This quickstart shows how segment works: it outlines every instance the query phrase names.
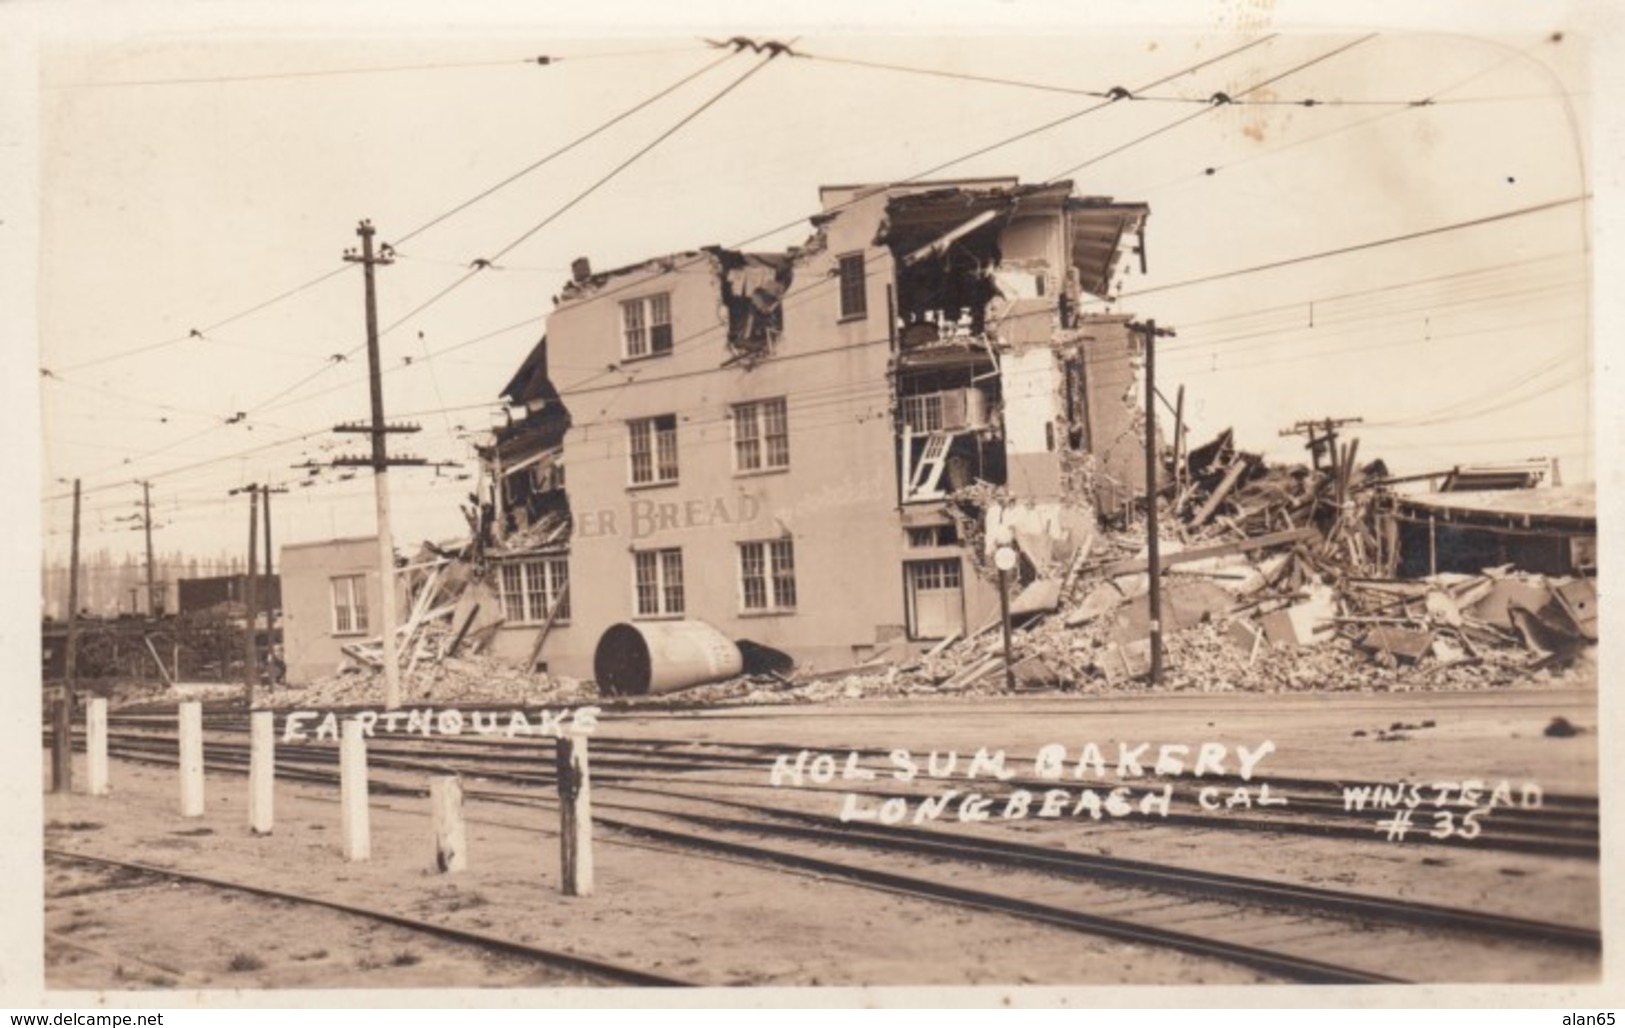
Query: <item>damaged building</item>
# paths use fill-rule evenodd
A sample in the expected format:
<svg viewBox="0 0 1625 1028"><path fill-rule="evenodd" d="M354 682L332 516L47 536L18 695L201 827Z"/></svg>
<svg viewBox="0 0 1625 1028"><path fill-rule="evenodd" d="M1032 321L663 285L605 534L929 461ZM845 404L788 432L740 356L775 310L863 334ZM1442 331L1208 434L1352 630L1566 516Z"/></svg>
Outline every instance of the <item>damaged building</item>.
<svg viewBox="0 0 1625 1028"><path fill-rule="evenodd" d="M700 659L710 635L805 666L836 667L926 648L975 628L999 610L984 539L1003 524L1021 541L1023 583L1060 576L1101 515L1109 517L1145 492L1138 338L1122 314L1081 314L1086 298L1109 298L1124 255L1144 256L1145 205L1073 196L1071 182L1024 186L1011 177L909 184L826 187L807 243L782 253L745 253L713 246L596 274L583 258L559 296L546 333L502 392L509 412L482 453L482 482L467 511L485 587L490 653L566 675L593 677L595 648L610 626L629 625L653 647L672 642L665 660Z"/></svg>

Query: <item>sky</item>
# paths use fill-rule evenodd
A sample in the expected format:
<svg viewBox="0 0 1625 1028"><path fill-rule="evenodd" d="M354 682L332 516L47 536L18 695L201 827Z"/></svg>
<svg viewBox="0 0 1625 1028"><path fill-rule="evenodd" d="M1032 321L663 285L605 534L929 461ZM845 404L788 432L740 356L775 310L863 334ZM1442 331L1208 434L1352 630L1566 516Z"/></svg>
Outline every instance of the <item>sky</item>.
<svg viewBox="0 0 1625 1028"><path fill-rule="evenodd" d="M1186 5L1199 16L1131 27L1056 14L1024 21L1008 4L960 5L933 30L852 20L776 25L725 19L630 31L626 21L466 24L454 32L426 18L356 26L261 12L224 26L179 18L42 30L33 95L38 185L35 305L41 545L48 558L66 554L73 478L83 485L85 548L123 552L143 546L127 519L151 482L157 549L211 553L246 546L243 484L276 483L274 537L284 544L372 532L371 473L299 467L362 451L366 439L330 430L368 415L361 272L342 258L365 217L397 256L376 273L387 414L423 426L391 447L460 466L392 472L397 544L456 537L466 528L457 507L474 485L470 440L489 428L500 389L545 329L546 315L576 256L603 269L714 243L768 250L802 242L822 184L991 175L1074 180L1077 193L1149 203L1145 274L1128 258L1112 308L1154 319L1178 333L1159 345L1158 386L1170 398L1183 386L1193 439L1233 426L1243 449L1300 460L1302 439L1279 434L1299 419L1359 417L1360 453L1403 475L1475 461L1558 456L1567 483L1596 477L1592 220L1595 35L1549 4L1492 23L1290 24L1264 4ZM774 57L706 43L740 34L789 44L795 56ZM561 389L603 369L554 367ZM1137 99L1102 101L1117 86Z"/></svg>

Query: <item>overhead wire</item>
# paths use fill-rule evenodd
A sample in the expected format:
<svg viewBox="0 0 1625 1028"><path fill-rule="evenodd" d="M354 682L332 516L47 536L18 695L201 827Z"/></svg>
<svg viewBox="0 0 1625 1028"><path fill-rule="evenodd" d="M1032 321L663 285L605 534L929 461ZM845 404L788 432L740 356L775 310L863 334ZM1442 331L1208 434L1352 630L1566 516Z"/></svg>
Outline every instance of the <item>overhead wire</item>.
<svg viewBox="0 0 1625 1028"><path fill-rule="evenodd" d="M409 72L531 66L545 67L564 62L691 52L704 49L697 45L667 48L592 52L581 54L549 54L470 61L448 61L252 73L230 75L180 76L159 78L95 80L44 84L47 89L85 89L140 86L219 84L402 73Z"/></svg>
<svg viewBox="0 0 1625 1028"><path fill-rule="evenodd" d="M1163 284L1121 292L1120 298L1142 296L1257 273L1415 240L1512 219L1585 202L1592 198L1588 194L1559 199L1462 221L1283 259Z"/></svg>
<svg viewBox="0 0 1625 1028"><path fill-rule="evenodd" d="M1194 121L1220 108L1236 102L1226 94L1215 94L1214 99L1198 110L1078 164L1049 176L1047 181L1055 181ZM1370 33L1276 74L1241 91L1236 95L1243 97L1297 73L1336 57L1377 37L1377 33ZM1222 96L1222 102L1217 99Z"/></svg>

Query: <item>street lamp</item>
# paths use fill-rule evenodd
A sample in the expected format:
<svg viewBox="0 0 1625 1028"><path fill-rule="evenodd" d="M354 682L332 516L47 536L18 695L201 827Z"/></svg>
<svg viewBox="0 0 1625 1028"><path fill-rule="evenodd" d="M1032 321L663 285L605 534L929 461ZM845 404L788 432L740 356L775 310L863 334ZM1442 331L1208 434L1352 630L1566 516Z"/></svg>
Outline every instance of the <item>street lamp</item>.
<svg viewBox="0 0 1625 1028"><path fill-rule="evenodd" d="M1000 525L993 537L995 542L994 563L999 575L999 587L1006 686L1007 691L1014 691L1015 685L1012 655L1012 633L1009 596L1009 575L1017 567L1019 558L1013 543L1013 533L1007 525Z"/></svg>

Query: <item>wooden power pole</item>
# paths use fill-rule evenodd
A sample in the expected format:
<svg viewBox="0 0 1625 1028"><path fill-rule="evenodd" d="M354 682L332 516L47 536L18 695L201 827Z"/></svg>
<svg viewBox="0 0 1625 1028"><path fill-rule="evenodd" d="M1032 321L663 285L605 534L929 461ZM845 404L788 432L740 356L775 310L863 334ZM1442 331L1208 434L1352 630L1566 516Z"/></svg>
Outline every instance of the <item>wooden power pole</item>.
<svg viewBox="0 0 1625 1028"><path fill-rule="evenodd" d="M386 436L390 430L385 422L381 376L379 333L376 308L375 265L392 263L392 257L374 254L373 238L376 231L369 221L363 219L356 230L361 242L361 252L346 251L344 260L363 264L364 273L365 306L371 411L369 431L371 438L371 465L374 472L379 565L382 653L386 683L385 707L389 710L398 709L401 703L400 670L396 647L396 611L394 587L394 551L390 520L390 500L387 474L390 464L387 454Z"/></svg>
<svg viewBox="0 0 1625 1028"><path fill-rule="evenodd" d="M1154 319L1141 324L1131 324L1129 329L1139 331L1144 341L1145 358L1145 492L1147 503L1147 526L1149 626L1150 655L1149 666L1149 683L1153 686L1160 685L1162 669L1162 644L1160 578L1161 573L1158 531L1157 480L1158 460L1155 425L1155 401L1157 397L1155 379L1155 342L1157 338L1176 335L1172 329L1159 329Z"/></svg>
<svg viewBox="0 0 1625 1028"><path fill-rule="evenodd" d="M65 662L64 691L53 712L52 782L54 792L70 792L72 787L72 757L71 738L73 711L76 703L76 667L79 553L81 510L81 487L79 479L74 480L67 632Z"/></svg>
<svg viewBox="0 0 1625 1028"><path fill-rule="evenodd" d="M147 593L147 613L150 618L157 618L162 612L163 602L155 587L155 563L152 536L153 529L150 496L150 481L143 481L143 519L145 534L147 569L146 579Z"/></svg>

